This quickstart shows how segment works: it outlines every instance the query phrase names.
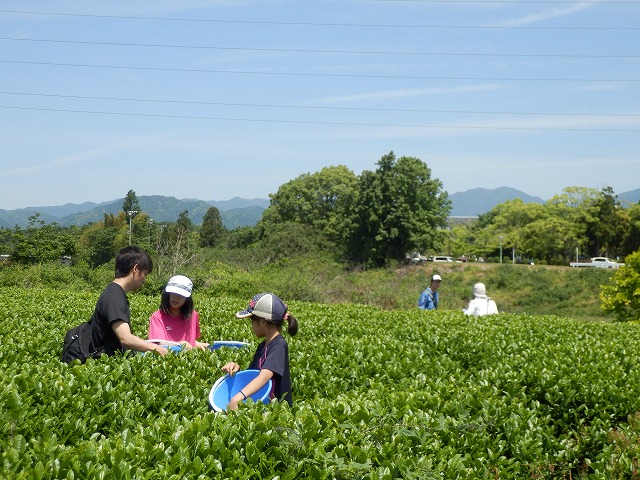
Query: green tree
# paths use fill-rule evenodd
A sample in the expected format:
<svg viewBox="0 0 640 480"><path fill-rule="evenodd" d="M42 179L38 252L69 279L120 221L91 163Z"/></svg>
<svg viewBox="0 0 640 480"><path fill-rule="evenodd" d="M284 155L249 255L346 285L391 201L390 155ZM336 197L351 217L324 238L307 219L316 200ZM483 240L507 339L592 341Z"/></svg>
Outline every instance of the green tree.
<svg viewBox="0 0 640 480"><path fill-rule="evenodd" d="M124 199L122 206L123 211L127 216L129 211L133 211L140 212L141 210L138 199L134 190L129 190L127 194Z"/></svg>
<svg viewBox="0 0 640 480"><path fill-rule="evenodd" d="M193 231L194 227L192 222L188 216L188 211L185 210L180 213L176 223L166 223L164 222L159 225L160 229L160 233L155 244L155 248L154 269L160 278L177 274L184 268L195 263L198 256L198 247L199 237L197 233Z"/></svg>
<svg viewBox="0 0 640 480"><path fill-rule="evenodd" d="M623 242L629 227L629 218L622 209L611 187L607 187L603 189L591 208L592 212L591 220L587 224L586 233L588 240L588 247L590 255L595 255L604 254L608 256L618 251Z"/></svg>
<svg viewBox="0 0 640 480"><path fill-rule="evenodd" d="M29 218L29 225L27 229L23 230L18 226L14 231L14 249L12 254L12 258L19 263L30 264L34 264L57 260L64 256L73 256L77 251L77 245L73 236L66 230L54 223L50 224L46 224L40 217L40 213L37 213Z"/></svg>
<svg viewBox="0 0 640 480"><path fill-rule="evenodd" d="M154 260L154 269L160 278L171 276L180 272L183 268L196 262L197 254L197 234L190 232L184 225L180 225L176 224L167 224L166 227L161 229L161 233L155 245L156 258ZM188 217L183 217L190 221Z"/></svg>
<svg viewBox="0 0 640 480"><path fill-rule="evenodd" d="M575 230L573 224L561 218L548 216L549 217L536 220L523 227L520 237L521 245L521 250L525 252L530 256L534 258L543 260L549 264L566 264L566 260L571 256L573 246L577 244L578 240L575 236Z"/></svg>
<svg viewBox="0 0 640 480"><path fill-rule="evenodd" d="M453 224L448 231L444 232L448 238L445 239L445 244L448 251L444 253L450 254L456 257L463 255L470 258L485 255L483 251L478 251L476 248L476 242L477 238L473 231L465 225L459 224Z"/></svg>
<svg viewBox="0 0 640 480"><path fill-rule="evenodd" d="M450 201L439 180L431 178L431 171L425 163L415 157L402 157L398 160L391 151L377 162L378 167L376 171L365 171L359 176L358 193L354 207L357 225L350 238L349 249L351 259L374 266L382 266L393 260L403 260L407 252L415 251L426 251L439 241L441 234L440 229L446 227L446 220L450 207Z"/></svg>
<svg viewBox="0 0 640 480"><path fill-rule="evenodd" d="M627 211L627 214L629 219L628 224L628 230L625 238L623 242L623 255L640 249L640 203L632 205Z"/></svg>
<svg viewBox="0 0 640 480"><path fill-rule="evenodd" d="M612 277L613 285L609 286L603 286L600 295L602 302L602 308L604 312L615 315L619 321L636 320L640 320L640 250L625 257L625 265L617 270Z"/></svg>
<svg viewBox="0 0 640 480"><path fill-rule="evenodd" d="M257 227L245 226L238 227L228 232L225 239L225 247L231 249L247 249L257 241L258 233Z"/></svg>
<svg viewBox="0 0 640 480"><path fill-rule="evenodd" d="M178 218L176 222L176 227L183 232L191 232L194 227L193 223L189 217L188 210L185 210L180 213Z"/></svg>
<svg viewBox="0 0 640 480"><path fill-rule="evenodd" d="M564 189L562 194L553 197L545 204L551 216L565 222L569 227L566 231L566 242L567 251L566 255L571 259L576 248L586 254L588 250L587 226L594 221L594 205L601 194L597 189L584 187L571 186Z"/></svg>
<svg viewBox="0 0 640 480"><path fill-rule="evenodd" d="M325 235L318 231L312 225L290 222L274 225L265 234L260 242L260 249L265 264L277 262L292 257L298 257L310 253L314 253L331 251L328 241Z"/></svg>
<svg viewBox="0 0 640 480"><path fill-rule="evenodd" d="M89 265L94 268L106 263L110 263L115 256L117 252L115 247L114 240L117 236L118 230L116 227L107 227L94 230L88 233L86 237L90 243L87 253Z"/></svg>
<svg viewBox="0 0 640 480"><path fill-rule="evenodd" d="M504 202L496 206L490 211L480 216L478 221L473 227L479 238L483 240L487 249L487 254L495 255L499 247L498 242L499 237L503 236L503 248L521 256L523 255L531 256L532 252L527 250L534 241L527 237L525 227L535 222L549 219L549 213L544 205L533 203L524 203L520 198ZM505 251L505 256L509 256Z"/></svg>
<svg viewBox="0 0 640 480"><path fill-rule="evenodd" d="M595 203L599 196L599 191L593 188L573 186L563 188L563 193L555 196L547 202L547 206L552 210L555 208L559 211L554 213L554 215L575 217L585 214L579 210L584 210L589 208Z"/></svg>
<svg viewBox="0 0 640 480"><path fill-rule="evenodd" d="M105 213L103 221L91 224L84 227L80 236L80 241L83 247L85 258L90 266L95 267L112 261L119 249L128 244L128 224L125 212L119 212L119 215L109 214Z"/></svg>
<svg viewBox="0 0 640 480"><path fill-rule="evenodd" d="M208 209L203 218L203 222L199 232L200 244L201 247L213 247L217 245L223 237L225 230L219 210L214 205Z"/></svg>
<svg viewBox="0 0 640 480"><path fill-rule="evenodd" d="M14 239L13 230L9 228L0 228L0 254L8 255L13 249L14 243Z"/></svg>
<svg viewBox="0 0 640 480"><path fill-rule="evenodd" d="M358 180L356 175L345 166L330 166L312 174L306 173L294 179L279 187L277 193L270 195L271 202L269 207L264 211L260 223L262 230L268 230L281 223L288 222L306 225L323 234L337 246L344 246L354 227L354 218L352 209L357 191Z"/></svg>

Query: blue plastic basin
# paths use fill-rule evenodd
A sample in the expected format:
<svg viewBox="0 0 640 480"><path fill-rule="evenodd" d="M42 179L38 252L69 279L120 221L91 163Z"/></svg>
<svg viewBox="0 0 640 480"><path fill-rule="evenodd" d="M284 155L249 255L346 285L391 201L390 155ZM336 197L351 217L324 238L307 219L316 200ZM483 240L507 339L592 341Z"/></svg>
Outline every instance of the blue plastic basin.
<svg viewBox="0 0 640 480"><path fill-rule="evenodd" d="M259 374L259 370L244 370L237 372L234 376L226 375L219 378L214 384L209 393L209 404L214 411L218 412L226 410L230 400L234 396ZM272 380L269 380L260 390L248 397L257 402L269 403L270 399L269 396L272 386Z"/></svg>
<svg viewBox="0 0 640 480"><path fill-rule="evenodd" d="M249 344L245 342L235 341L214 341L209 347L210 350L216 350L222 347L237 348L242 348L248 345Z"/></svg>

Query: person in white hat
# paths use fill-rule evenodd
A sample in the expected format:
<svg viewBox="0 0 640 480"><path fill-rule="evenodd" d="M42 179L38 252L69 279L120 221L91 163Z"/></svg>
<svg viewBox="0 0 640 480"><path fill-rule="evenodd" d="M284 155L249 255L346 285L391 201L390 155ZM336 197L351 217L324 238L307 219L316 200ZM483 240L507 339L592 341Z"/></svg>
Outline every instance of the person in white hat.
<svg viewBox="0 0 640 480"><path fill-rule="evenodd" d="M439 295L437 291L439 287L442 280L441 276L435 273L431 278L430 286L423 291L418 301L418 308L425 310L434 310L438 308L439 299Z"/></svg>
<svg viewBox="0 0 640 480"><path fill-rule="evenodd" d="M183 275L177 275L170 278L163 291L161 297L160 308L152 314L149 320L149 341L166 345L179 344L183 347L189 349L193 348L206 349L210 344L197 341L201 336L199 314L195 309L192 295L193 283L189 278Z"/></svg>
<svg viewBox="0 0 640 480"><path fill-rule="evenodd" d="M472 293L474 297L470 302L467 308L463 310L466 315L481 316L499 313L495 301L486 295L486 286L482 283L476 283L473 287Z"/></svg>

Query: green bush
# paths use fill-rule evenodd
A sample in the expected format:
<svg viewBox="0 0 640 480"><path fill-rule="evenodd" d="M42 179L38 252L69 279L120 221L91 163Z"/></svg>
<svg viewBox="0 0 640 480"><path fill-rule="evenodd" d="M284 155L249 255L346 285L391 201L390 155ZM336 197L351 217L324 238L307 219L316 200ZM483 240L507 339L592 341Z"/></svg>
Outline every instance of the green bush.
<svg viewBox="0 0 640 480"><path fill-rule="evenodd" d="M640 327L629 323L584 323L558 317L505 314L478 318L465 317L459 312L388 311L361 305L330 305L286 300L300 322L300 334L289 339L294 404L244 404L238 412L216 414L209 411L206 393L221 373L220 366L231 359L247 366L257 343L247 321L235 320L233 313L246 305L246 299L196 296L205 340L232 339L250 341L249 349L183 352L162 358L149 355L105 358L68 366L58 361L64 330L89 318L98 293L61 289L0 288L0 296L0 478L24 479L101 478L372 478L634 478L638 452L640 397ZM131 294L133 332L145 335L149 314L158 306L156 296Z"/></svg>
<svg viewBox="0 0 640 480"><path fill-rule="evenodd" d="M18 286L26 288L39 287L49 287L63 285L68 287L72 286L81 290L90 290L104 287L108 281L113 280L113 266L108 271L104 266L97 269L91 269L84 263L69 266L63 265L59 261L29 265L24 265L15 263L7 265L0 265L0 286Z"/></svg>
<svg viewBox="0 0 640 480"><path fill-rule="evenodd" d="M625 265L617 270L613 277L613 284L604 286L601 294L603 311L614 314L618 320L624 321L633 320L640 320L640 250L630 255L625 258Z"/></svg>
<svg viewBox="0 0 640 480"><path fill-rule="evenodd" d="M496 300L499 310L513 313L554 314L585 319L606 319L601 309L600 288L611 284L612 270L600 269L572 269L564 267L475 263L428 263L421 265L398 265L392 268L350 270L332 260L328 251L280 259L275 263L266 263L259 247L241 250L203 249L193 264L186 265L178 272L192 278L196 292L212 296L248 298L261 291L272 291L290 299L330 304L347 302L378 306L387 309L415 309L420 292L428 286L430 274L437 273L443 275L440 309L460 311L470 301L472 284L481 281L486 284L490 296ZM48 287L71 286L78 289L99 292L113 277L113 265L105 264L94 270L83 262L68 267L54 263L30 266L12 265L0 265L0 286ZM168 279L154 271L149 275L141 293L157 297Z"/></svg>

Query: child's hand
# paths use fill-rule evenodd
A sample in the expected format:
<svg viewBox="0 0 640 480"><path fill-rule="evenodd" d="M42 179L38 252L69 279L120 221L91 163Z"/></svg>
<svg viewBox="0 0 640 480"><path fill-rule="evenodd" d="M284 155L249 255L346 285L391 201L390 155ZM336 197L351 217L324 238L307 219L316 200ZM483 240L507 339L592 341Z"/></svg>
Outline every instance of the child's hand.
<svg viewBox="0 0 640 480"><path fill-rule="evenodd" d="M240 399L236 399L237 395L230 399L228 406L227 404L227 410L237 410L238 408L238 404L240 401Z"/></svg>
<svg viewBox="0 0 640 480"><path fill-rule="evenodd" d="M198 342L196 341L195 347L203 351L207 349L210 345L209 343Z"/></svg>
<svg viewBox="0 0 640 480"><path fill-rule="evenodd" d="M168 348L165 348L159 345L158 345L152 350L156 353L162 356L164 356L168 354Z"/></svg>
<svg viewBox="0 0 640 480"><path fill-rule="evenodd" d="M223 371L229 374L229 375L233 375L240 370L240 366L237 363L233 362L228 362L228 363L224 365L221 369Z"/></svg>

